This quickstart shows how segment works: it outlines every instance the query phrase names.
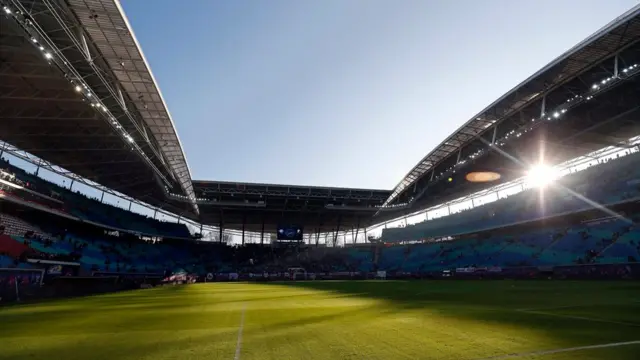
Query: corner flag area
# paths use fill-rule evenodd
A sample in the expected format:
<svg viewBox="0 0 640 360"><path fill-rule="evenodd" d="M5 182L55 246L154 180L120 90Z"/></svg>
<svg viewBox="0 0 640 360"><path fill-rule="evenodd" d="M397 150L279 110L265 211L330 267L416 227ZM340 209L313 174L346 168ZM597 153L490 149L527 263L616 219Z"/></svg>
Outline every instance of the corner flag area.
<svg viewBox="0 0 640 360"><path fill-rule="evenodd" d="M53 354L60 359L222 359L226 360L349 359L393 360L398 359L528 359L532 360L567 359L638 359L640 346L640 284L626 282L508 281L378 281L262 283L208 283L186 286L171 286L84 298L11 306L0 309L1 359L24 360L51 359Z"/></svg>

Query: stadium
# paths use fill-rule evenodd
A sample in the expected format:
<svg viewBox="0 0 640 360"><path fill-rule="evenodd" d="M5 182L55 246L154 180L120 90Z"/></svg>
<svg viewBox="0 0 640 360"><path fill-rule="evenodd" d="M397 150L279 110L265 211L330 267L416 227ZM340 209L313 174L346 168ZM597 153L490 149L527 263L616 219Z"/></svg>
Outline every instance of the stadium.
<svg viewBox="0 0 640 360"><path fill-rule="evenodd" d="M0 359L495 359L640 359L640 105L640 6L633 8L563 54L471 118L426 155L391 190L194 180L171 114L118 0L0 0L0 313Z"/></svg>

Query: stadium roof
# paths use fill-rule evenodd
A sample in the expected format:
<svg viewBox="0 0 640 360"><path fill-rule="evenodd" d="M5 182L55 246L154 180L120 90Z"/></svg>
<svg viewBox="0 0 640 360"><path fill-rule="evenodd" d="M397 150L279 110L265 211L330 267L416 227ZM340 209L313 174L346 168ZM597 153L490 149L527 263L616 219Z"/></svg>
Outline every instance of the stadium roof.
<svg viewBox="0 0 640 360"><path fill-rule="evenodd" d="M551 95L560 93L576 95L582 93L591 86L592 82L571 88L566 85L573 81L589 79L591 74L585 74L601 65L603 61L619 55L638 41L640 34L640 6L636 6L560 56L542 69L518 85L472 118L438 145L417 164L399 183L385 202L385 206L400 202L409 203L414 201L423 191L426 184L451 167L450 162L456 163L460 160L465 160L478 151L477 142L482 136L486 137L484 147L505 133L522 127L522 121L525 117L527 122L532 118L540 119L545 110L558 105L551 102ZM627 51L624 59L620 56L614 66L614 59L596 76L612 77L635 57L634 53Z"/></svg>
<svg viewBox="0 0 640 360"><path fill-rule="evenodd" d="M1 13L0 42L0 139L53 164L132 197L206 224L250 231L270 231L279 223L303 225L308 231L321 232L367 226L485 187L457 181L463 168L500 170L505 181L522 174L505 154L530 162L527 154L538 154L542 143L553 156L548 162L561 162L606 145L625 146L624 139L640 132L635 111L640 108L639 87L635 79L640 63L640 7L634 8L551 63L485 109L447 138L412 169L393 191L205 181L192 181L184 153L172 120L154 78L117 0L0 0L1 5L10 7L11 14ZM440 180L453 177L450 183Z"/></svg>
<svg viewBox="0 0 640 360"><path fill-rule="evenodd" d="M172 120L159 89L118 1L110 0L0 0L10 11L4 13L0 31L0 90L0 138L10 145L4 149L32 162L31 153L44 169L57 170L57 166L131 197L205 224L218 225L222 222L227 229L261 230L262 222L266 221L267 230L279 223L294 223L316 231L369 225L376 210L389 195L390 191L201 181L192 182L183 150Z"/></svg>
<svg viewBox="0 0 640 360"><path fill-rule="evenodd" d="M8 10L3 11L0 32L0 137L6 142L79 175L130 196L188 217L196 218L197 213L190 173L178 135L161 93L124 14L117 0L0 0L0 4ZM167 201L169 193L177 194Z"/></svg>
<svg viewBox="0 0 640 360"><path fill-rule="evenodd" d="M274 232L276 224L292 224L303 226L307 232L326 232L356 228L363 228L372 224L372 218L380 206L390 194L390 190L355 189L273 184L261 184L236 182L194 181L194 186L201 212L202 223L213 225L220 225L224 228L260 232L264 228L265 232Z"/></svg>

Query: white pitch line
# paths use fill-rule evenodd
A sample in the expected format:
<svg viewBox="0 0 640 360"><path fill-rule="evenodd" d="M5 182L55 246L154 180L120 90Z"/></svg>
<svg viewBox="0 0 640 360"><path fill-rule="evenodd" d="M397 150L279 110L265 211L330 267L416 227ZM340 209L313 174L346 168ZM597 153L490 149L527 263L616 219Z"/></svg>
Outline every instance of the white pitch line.
<svg viewBox="0 0 640 360"><path fill-rule="evenodd" d="M239 328L238 333L237 342L235 351L234 360L239 360L240 358L241 351L242 345L242 339L244 323L245 317L246 305L244 305L242 310Z"/></svg>
<svg viewBox="0 0 640 360"><path fill-rule="evenodd" d="M577 308L585 307L608 306L619 306L630 305L634 303L640 303L640 301L636 300L631 300L628 302L606 303L580 304L576 304L557 306L539 307L533 308L528 308L516 309L516 311L540 311L560 309Z"/></svg>
<svg viewBox="0 0 640 360"><path fill-rule="evenodd" d="M632 345L640 344L640 339L635 341L621 342L584 346L576 347L537 351L521 353L516 353L496 356L478 359L475 360L500 360L523 357L529 356L533 356L553 354L560 353L577 351L595 349L615 347L625 346Z"/></svg>
<svg viewBox="0 0 640 360"><path fill-rule="evenodd" d="M516 311L527 312L536 311L553 310L557 309L578 308L582 307L599 306L604 304L595 304L597 305L588 304L586 305L582 304L580 305L575 305L555 306L546 307L530 308L516 309Z"/></svg>
<svg viewBox="0 0 640 360"><path fill-rule="evenodd" d="M557 314L545 312L538 311L516 310L523 313L534 314L538 315L556 317L563 318L580 320L594 322L607 323L612 324L629 326L636 327L640 327L640 324L603 319L593 318L578 316L561 314Z"/></svg>

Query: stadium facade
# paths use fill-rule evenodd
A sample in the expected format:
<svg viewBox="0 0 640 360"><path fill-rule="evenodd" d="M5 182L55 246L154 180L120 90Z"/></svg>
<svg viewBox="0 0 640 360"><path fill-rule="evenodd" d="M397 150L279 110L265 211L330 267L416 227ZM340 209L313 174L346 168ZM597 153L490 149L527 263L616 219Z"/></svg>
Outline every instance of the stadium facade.
<svg viewBox="0 0 640 360"><path fill-rule="evenodd" d="M193 358L249 359L312 358L423 358L431 355L484 359L561 355L572 358L638 359L638 285L632 282L555 282L550 279L640 280L640 81L640 7L636 7L566 53L468 121L417 164L393 190L377 190L192 180L183 149L158 87L117 0L0 0L0 285L0 304L25 301L34 303L7 307L0 313L2 354L11 359L50 359L53 353L80 358L176 358L187 352ZM439 279L435 282L294 282L298 280ZM153 290L42 303L38 300L93 295L158 286ZM172 285L196 282L226 282L239 280L251 283L177 287ZM528 281L445 282L449 279L524 279ZM470 181L469 173L499 174L490 181ZM543 148L546 162L538 163Z"/></svg>
<svg viewBox="0 0 640 360"><path fill-rule="evenodd" d="M3 9L0 41L6 60L0 70L0 110L2 153L16 161L28 161L38 174L62 174L67 180L52 191L45 183L46 195L22 186L42 181L34 178L17 186L9 181L3 185L19 196L6 196L17 202L27 197L39 197L49 211L61 212L55 193L89 190L102 203L107 196L117 200L110 204L128 210L143 209L145 214L167 213L176 221L218 240L232 236L239 242L264 242L273 238L282 226L296 226L305 231L305 243L333 245L367 242L372 235L379 238L381 229L418 223L427 228L440 226L423 222L487 203L529 188L524 179L528 168L536 163L542 148L550 155L545 163L567 173L586 166L583 159L607 158L637 151L637 80L640 31L639 8L630 10L561 56L487 107L448 137L413 168L393 190L329 188L274 184L231 183L192 179L182 146L159 88L118 1L100 0L40 1L0 0ZM428 238L459 235L448 230L405 236L409 229L383 231L383 241L422 241ZM148 236L160 236L147 225L127 230L104 219L97 222L85 211L72 217ZM475 184L464 179L468 172L489 171L501 174L499 181ZM15 177L21 170L8 163L7 176Z"/></svg>

